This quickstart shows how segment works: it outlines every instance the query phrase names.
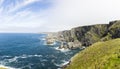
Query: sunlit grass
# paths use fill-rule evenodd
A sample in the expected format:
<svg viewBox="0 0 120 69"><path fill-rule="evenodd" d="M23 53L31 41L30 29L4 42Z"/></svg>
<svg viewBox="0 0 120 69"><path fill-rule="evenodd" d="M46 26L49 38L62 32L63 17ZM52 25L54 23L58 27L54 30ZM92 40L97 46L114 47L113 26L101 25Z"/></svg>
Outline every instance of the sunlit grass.
<svg viewBox="0 0 120 69"><path fill-rule="evenodd" d="M115 40L111 40L104 42L98 42L87 48L73 57L71 61L71 64L66 68L69 69L120 69L120 39L113 39Z"/></svg>
<svg viewBox="0 0 120 69"><path fill-rule="evenodd" d="M6 68L0 67L0 69L8 69Z"/></svg>

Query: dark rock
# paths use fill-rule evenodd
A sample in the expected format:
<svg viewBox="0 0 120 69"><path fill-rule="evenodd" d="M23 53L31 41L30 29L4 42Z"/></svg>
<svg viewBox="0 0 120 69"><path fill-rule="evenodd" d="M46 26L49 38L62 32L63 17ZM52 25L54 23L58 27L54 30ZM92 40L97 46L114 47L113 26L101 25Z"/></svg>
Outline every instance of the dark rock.
<svg viewBox="0 0 120 69"><path fill-rule="evenodd" d="M65 42L69 44L67 46L63 45L63 47L61 44L60 48L70 48L70 49L83 46L89 46L96 42L101 41L105 41L110 39L119 38L120 38L120 21L116 20L117 21L112 21L108 24L101 24L86 26L79 27L73 28L70 30L68 30L57 32L56 39L61 42Z"/></svg>
<svg viewBox="0 0 120 69"><path fill-rule="evenodd" d="M108 24L102 24L87 26L79 27L71 29L71 34L69 30L69 35L67 34L66 36L67 31L68 32L67 30L65 34L65 30L64 33L62 33L64 36L65 40L70 42L71 40L69 39L73 39L72 40L73 43L76 39L77 40L81 43L82 46L88 46L98 41L99 41L104 37L108 36L108 34L109 32L110 34L109 35L112 35L111 39L112 38L119 38L120 36L120 21L113 21Z"/></svg>

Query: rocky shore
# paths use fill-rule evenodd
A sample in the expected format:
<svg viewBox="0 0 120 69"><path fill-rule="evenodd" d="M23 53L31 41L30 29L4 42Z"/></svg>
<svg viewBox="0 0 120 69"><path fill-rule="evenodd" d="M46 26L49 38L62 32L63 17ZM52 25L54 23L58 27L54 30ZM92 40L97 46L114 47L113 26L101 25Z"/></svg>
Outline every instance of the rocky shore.
<svg viewBox="0 0 120 69"><path fill-rule="evenodd" d="M79 48L83 49L99 41L103 41L101 42L113 39L120 38L120 20L115 20L117 21L112 21L108 23L110 24L100 24L87 26L83 26L70 29L72 30L67 30L53 33L49 33L47 37L47 44L52 44L56 41L58 41L62 44L59 46L59 49L74 49ZM71 62L70 60L68 63L63 66L62 65L62 69L66 68Z"/></svg>
<svg viewBox="0 0 120 69"><path fill-rule="evenodd" d="M53 45L57 40L57 33L53 32L49 33L47 33L46 42L47 45Z"/></svg>
<svg viewBox="0 0 120 69"><path fill-rule="evenodd" d="M55 33L49 33L46 38L46 41L47 45L53 45L57 42L61 43L60 44L59 48L57 49L64 49L62 48L67 49L75 49L79 47L81 48L85 48L83 47L82 47L80 43L78 42L80 41L75 40L77 41L71 42L67 42L63 37L62 38L60 34L58 34L59 32Z"/></svg>
<svg viewBox="0 0 120 69"><path fill-rule="evenodd" d="M119 38L120 36L120 21L118 20L114 21L109 22L109 24L101 24L86 26L82 26L74 28L73 28L70 30L61 31L59 32L49 33L46 39L47 39L47 44L54 44L55 41L59 41L61 44L59 47L61 50L62 48L69 49L84 48L91 45L96 42L101 41L106 41L110 39L112 39Z"/></svg>

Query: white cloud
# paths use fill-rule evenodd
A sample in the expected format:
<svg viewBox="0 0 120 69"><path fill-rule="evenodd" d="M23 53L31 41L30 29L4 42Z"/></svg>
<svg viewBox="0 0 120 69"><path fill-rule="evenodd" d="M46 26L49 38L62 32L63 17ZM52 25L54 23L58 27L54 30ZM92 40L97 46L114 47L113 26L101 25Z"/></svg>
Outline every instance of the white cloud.
<svg viewBox="0 0 120 69"><path fill-rule="evenodd" d="M47 9L43 9L39 12L35 13L31 11L28 9L24 9L24 11L20 11L16 13L18 14L12 15L4 15L0 16L0 23L3 22L5 23L0 26L0 31L2 31L4 30L8 32L8 31L27 32L27 31L29 32L54 31L58 31L63 30L70 29L74 27L86 25L105 23L108 23L108 21L119 19L120 19L120 13L119 15L120 9L119 10L120 5L120 1L118 0L48 0L48 2L52 3L51 7L50 7ZM42 0L24 0L24 2L17 3L16 6L17 7L11 7L9 11L13 12L25 6L38 1L44 1ZM3 10L4 9L0 9L2 12Z"/></svg>
<svg viewBox="0 0 120 69"><path fill-rule="evenodd" d="M5 0L0 0L0 7L1 5L4 1Z"/></svg>
<svg viewBox="0 0 120 69"><path fill-rule="evenodd" d="M38 27L42 26L42 24L46 21L42 18L43 16L43 14L39 14L38 12L38 14L33 12L28 9L30 8L26 9L25 9L21 11L19 11L14 14L11 12L13 12L20 9L21 8L30 4L38 1L43 1L41 0L23 0L25 1L18 3L20 2L13 4L16 6L14 7L12 3L11 3L9 7L7 7L7 10L3 7L4 6L0 7L0 32L28 32L26 31L31 32L37 32L34 30Z"/></svg>
<svg viewBox="0 0 120 69"><path fill-rule="evenodd" d="M9 12L13 12L23 7L33 3L36 2L41 1L43 0L23 0L22 2L18 1L16 1L16 3L13 7L12 6L10 11L9 9Z"/></svg>
<svg viewBox="0 0 120 69"><path fill-rule="evenodd" d="M56 0L56 1L53 8L51 10L49 14L50 14L48 18L49 25L47 22L46 26L50 27L53 31L63 30L66 29L70 29L74 27L86 25L105 23L108 23L108 21L119 19L120 19L120 13L119 15L120 9L119 10L120 2L119 0Z"/></svg>

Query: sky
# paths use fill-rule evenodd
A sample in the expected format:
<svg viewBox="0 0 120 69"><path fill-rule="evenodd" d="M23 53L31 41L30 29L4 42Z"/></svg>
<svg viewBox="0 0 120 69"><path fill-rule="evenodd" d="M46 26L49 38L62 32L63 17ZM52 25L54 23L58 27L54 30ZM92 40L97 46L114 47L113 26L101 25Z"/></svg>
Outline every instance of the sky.
<svg viewBox="0 0 120 69"><path fill-rule="evenodd" d="M0 0L0 32L20 32L29 33L48 32L55 32L64 30L68 30L74 27L82 26L86 25L99 24L109 23L109 21L118 20L120 20L120 0Z"/></svg>

